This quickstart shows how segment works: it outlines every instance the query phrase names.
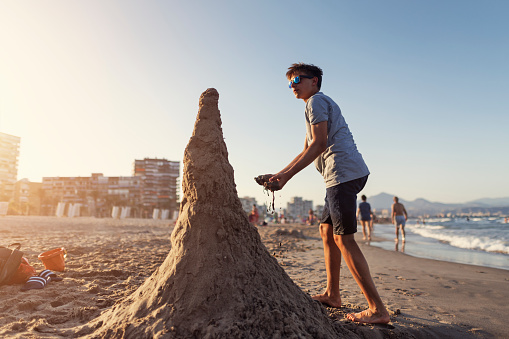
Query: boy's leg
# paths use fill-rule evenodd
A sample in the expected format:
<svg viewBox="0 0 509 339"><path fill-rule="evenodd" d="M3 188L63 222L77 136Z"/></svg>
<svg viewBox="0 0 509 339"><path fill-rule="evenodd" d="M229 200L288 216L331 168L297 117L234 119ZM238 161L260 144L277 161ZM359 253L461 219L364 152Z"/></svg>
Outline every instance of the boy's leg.
<svg viewBox="0 0 509 339"><path fill-rule="evenodd" d="M395 241L398 242L399 240L399 224L398 226L397 222L395 222L395 232L396 236Z"/></svg>
<svg viewBox="0 0 509 339"><path fill-rule="evenodd" d="M354 234L346 235L334 235L335 242L339 248L352 275L358 284L367 300L369 308L363 312L348 314L347 318L353 321L369 323L389 323L390 317L377 291L369 271L369 267L366 260L354 238Z"/></svg>
<svg viewBox="0 0 509 339"><path fill-rule="evenodd" d="M334 240L333 229L332 225L323 223L320 226L320 234L322 238L324 249L324 256L327 275L327 283L326 292L311 297L314 299L332 307L341 307L341 300L339 287L340 277L341 253Z"/></svg>
<svg viewBox="0 0 509 339"><path fill-rule="evenodd" d="M364 177L334 186L327 192L331 208L331 217L333 221L334 229L334 239L352 275L360 287L368 302L369 309L359 313L347 315L347 318L353 321L372 323L388 323L390 318L372 280L367 262L354 238L354 234L357 230L357 225L355 213L356 209L356 200L357 194L363 189L368 177Z"/></svg>

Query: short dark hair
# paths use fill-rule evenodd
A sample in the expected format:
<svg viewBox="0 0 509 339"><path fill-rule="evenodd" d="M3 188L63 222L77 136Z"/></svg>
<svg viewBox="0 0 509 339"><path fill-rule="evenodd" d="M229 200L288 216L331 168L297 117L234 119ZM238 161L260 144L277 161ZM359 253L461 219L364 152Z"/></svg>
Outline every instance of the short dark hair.
<svg viewBox="0 0 509 339"><path fill-rule="evenodd" d="M364 195L362 195L361 198L363 201L366 201L367 197Z"/></svg>
<svg viewBox="0 0 509 339"><path fill-rule="evenodd" d="M290 66L286 74L287 79L290 80L294 76L300 75L302 74L310 76L317 77L318 81L317 86L320 91L323 73L322 69L317 66L311 64L307 64L300 62L302 63L295 63Z"/></svg>

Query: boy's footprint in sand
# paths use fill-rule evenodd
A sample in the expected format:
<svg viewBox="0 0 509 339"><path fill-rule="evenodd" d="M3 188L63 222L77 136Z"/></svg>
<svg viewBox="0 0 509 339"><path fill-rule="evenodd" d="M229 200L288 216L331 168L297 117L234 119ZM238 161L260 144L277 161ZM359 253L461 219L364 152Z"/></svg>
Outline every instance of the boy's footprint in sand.
<svg viewBox="0 0 509 339"><path fill-rule="evenodd" d="M423 292L417 291L410 291L406 289L402 289L396 288L394 291L400 294L404 294L403 295L412 297L423 296L430 295L428 294ZM413 290L413 289L414 288L410 289Z"/></svg>
<svg viewBox="0 0 509 339"><path fill-rule="evenodd" d="M403 281L414 281L418 279L409 278L405 278L401 276L395 276L396 279Z"/></svg>
<svg viewBox="0 0 509 339"><path fill-rule="evenodd" d="M467 284L463 281L459 281L452 279L454 280L450 280L451 283L458 285L463 285Z"/></svg>

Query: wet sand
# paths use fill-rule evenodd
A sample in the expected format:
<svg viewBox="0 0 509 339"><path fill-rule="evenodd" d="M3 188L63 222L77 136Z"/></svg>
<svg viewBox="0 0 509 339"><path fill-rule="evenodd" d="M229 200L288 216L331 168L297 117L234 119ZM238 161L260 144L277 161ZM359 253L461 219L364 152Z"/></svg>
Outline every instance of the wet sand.
<svg viewBox="0 0 509 339"><path fill-rule="evenodd" d="M20 292L21 285L0 286L0 337L35 338L78 337L79 326L85 324L135 290L165 260L170 248L170 234L174 225L167 221L143 219L127 219L123 220L84 218L28 217L0 217L0 237L2 245L20 241L26 257L39 273L44 267L37 257L42 252L59 247L65 247L68 253L65 272L55 272L64 280L50 283L43 289ZM501 338L506 335L505 312L507 310L509 271L416 258L398 252L385 250L365 244L358 237L359 242L369 264L376 285L391 314L391 323L387 325L361 325L347 321L344 317L347 313L364 309L367 303L346 267L341 272L343 308L327 308L331 317L361 337L374 338L408 337L427 338L432 337L469 338ZM316 226L288 225L258 227L261 237L268 250L302 290L311 295L322 292L326 281L322 243Z"/></svg>

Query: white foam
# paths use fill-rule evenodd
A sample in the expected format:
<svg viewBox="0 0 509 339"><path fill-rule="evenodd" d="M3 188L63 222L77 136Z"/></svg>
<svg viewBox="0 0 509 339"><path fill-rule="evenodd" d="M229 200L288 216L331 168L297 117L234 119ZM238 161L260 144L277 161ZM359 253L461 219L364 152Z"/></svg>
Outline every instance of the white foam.
<svg viewBox="0 0 509 339"><path fill-rule="evenodd" d="M441 222L439 223L449 222L453 219L450 218L428 218L430 219L425 219L426 222Z"/></svg>
<svg viewBox="0 0 509 339"><path fill-rule="evenodd" d="M413 230L416 229L436 229L434 230L440 229L444 229L445 227L446 226L438 225L431 225L413 224L409 224L408 227Z"/></svg>
<svg viewBox="0 0 509 339"><path fill-rule="evenodd" d="M436 239L448 243L452 246L460 248L481 250L489 252L493 252L509 254L509 245L505 240L466 234L458 235L458 232L437 232L433 229L428 227L426 228L421 228L413 227L411 231L424 237Z"/></svg>

